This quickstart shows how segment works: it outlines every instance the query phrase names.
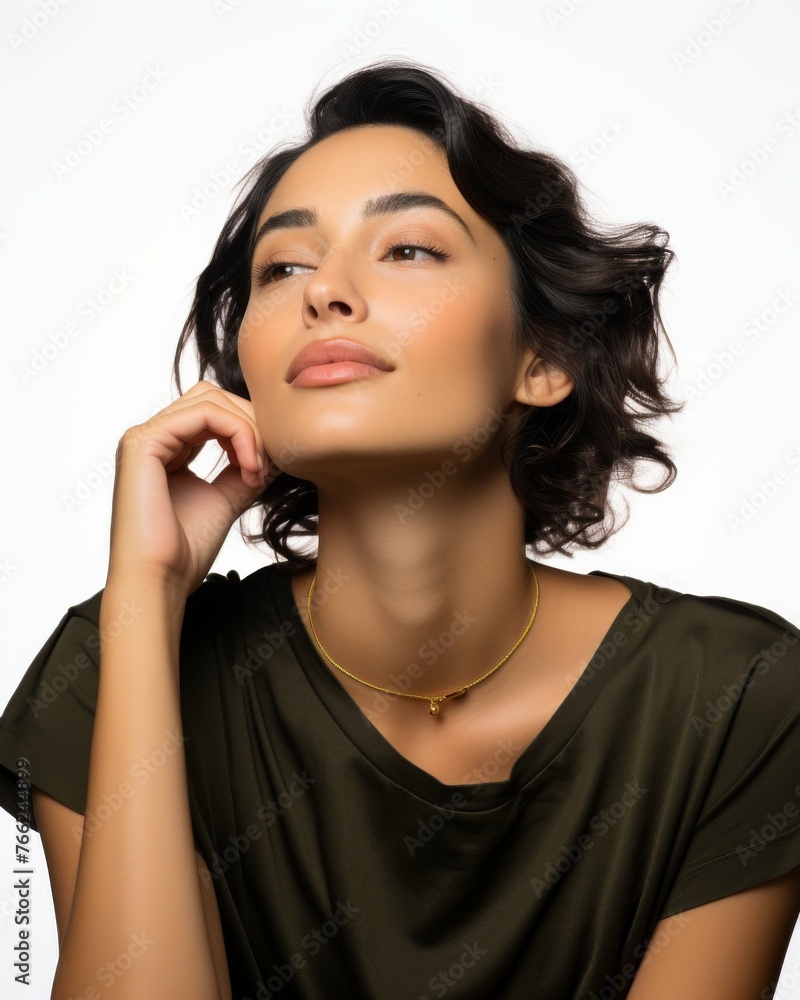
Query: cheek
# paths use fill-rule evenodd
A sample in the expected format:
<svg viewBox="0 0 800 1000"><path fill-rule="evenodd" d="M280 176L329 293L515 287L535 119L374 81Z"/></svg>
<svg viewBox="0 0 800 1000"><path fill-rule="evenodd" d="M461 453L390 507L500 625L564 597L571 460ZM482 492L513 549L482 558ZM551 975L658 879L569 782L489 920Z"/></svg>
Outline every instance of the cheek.
<svg viewBox="0 0 800 1000"><path fill-rule="evenodd" d="M274 312L274 305L267 299L261 299L251 296L248 302L239 330L239 343L247 344L255 338L261 336L268 325Z"/></svg>
<svg viewBox="0 0 800 1000"><path fill-rule="evenodd" d="M288 282L286 288L256 289L251 294L240 327L240 340L247 341L257 338L265 338L272 327L285 324L287 316L298 316L302 303L293 292L292 282Z"/></svg>
<svg viewBox="0 0 800 1000"><path fill-rule="evenodd" d="M250 365L250 360L258 345L260 330L259 325L249 305L248 305L237 335L237 352L241 368L247 382L247 370Z"/></svg>
<svg viewBox="0 0 800 1000"><path fill-rule="evenodd" d="M259 304L255 307L248 306L239 329L237 339L237 354L244 378L251 391L258 387L252 384L257 381L257 373L277 372L279 364L276 354L274 333L270 333L276 321L269 306Z"/></svg>
<svg viewBox="0 0 800 1000"><path fill-rule="evenodd" d="M413 356L420 361L424 372L438 380L442 389L447 389L448 382L441 381L444 376L449 382L452 389L461 390L467 385L472 391L482 396L492 393L493 380L492 373L497 367L503 343L500 327L495 316L480 297L463 293L449 302L442 301L440 309L432 303L424 320L412 334Z"/></svg>

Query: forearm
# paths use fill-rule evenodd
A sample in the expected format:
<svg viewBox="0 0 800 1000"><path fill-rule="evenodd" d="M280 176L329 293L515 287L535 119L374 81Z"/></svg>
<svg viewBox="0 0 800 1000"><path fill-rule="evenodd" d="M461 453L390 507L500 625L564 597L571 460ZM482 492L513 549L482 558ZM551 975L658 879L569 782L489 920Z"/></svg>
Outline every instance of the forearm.
<svg viewBox="0 0 800 1000"><path fill-rule="evenodd" d="M99 682L89 767L85 825L73 901L61 948L52 994L53 1000L83 995L89 986L118 1000L183 1000L218 1000L219 992L202 902L191 823L180 702L178 653L185 598L163 585L131 579L107 581L99 618L101 638ZM113 978L97 976L108 962L125 971Z"/></svg>

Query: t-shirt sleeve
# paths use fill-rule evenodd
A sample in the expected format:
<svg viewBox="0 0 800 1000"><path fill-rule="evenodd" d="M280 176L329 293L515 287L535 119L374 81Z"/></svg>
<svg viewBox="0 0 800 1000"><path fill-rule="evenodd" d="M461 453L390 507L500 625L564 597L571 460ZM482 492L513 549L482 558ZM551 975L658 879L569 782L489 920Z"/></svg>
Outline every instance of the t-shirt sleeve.
<svg viewBox="0 0 800 1000"><path fill-rule="evenodd" d="M18 761L24 758L28 763L20 769L28 771L27 780L70 808L82 814L85 810L91 742L98 687L99 643L99 615L102 589L88 600L69 608L27 669L0 717L0 806L15 818L26 809L17 784ZM27 807L29 826L39 832L31 804Z"/></svg>
<svg viewBox="0 0 800 1000"><path fill-rule="evenodd" d="M699 739L712 739L712 727L723 726L718 758L703 809L694 828L680 869L662 909L661 918L755 886L780 876L800 865L800 629L771 610L736 601L750 624L728 641L746 642L752 651L751 669L746 679L729 677L716 696L706 700L703 710Z"/></svg>

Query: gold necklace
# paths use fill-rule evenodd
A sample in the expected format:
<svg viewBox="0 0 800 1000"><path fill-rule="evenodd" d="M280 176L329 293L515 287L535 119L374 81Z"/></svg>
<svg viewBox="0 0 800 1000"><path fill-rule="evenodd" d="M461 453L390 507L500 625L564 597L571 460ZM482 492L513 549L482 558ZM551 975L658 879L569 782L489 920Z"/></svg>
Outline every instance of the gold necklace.
<svg viewBox="0 0 800 1000"><path fill-rule="evenodd" d="M421 699L429 701L429 715L434 716L439 715L439 705L447 699L461 696L470 688L491 675L510 657L526 636L531 628L537 612L539 599L539 588L538 579L531 563L529 563L535 586L535 598L531 615L525 630L509 652L489 671L477 679L458 689L447 694L430 696L391 690L357 678L329 656L320 642L313 624L311 609L311 599L316 579L316 571L310 586L307 599L307 612L312 634L324 656L336 667L350 678L379 691L386 693Z"/></svg>

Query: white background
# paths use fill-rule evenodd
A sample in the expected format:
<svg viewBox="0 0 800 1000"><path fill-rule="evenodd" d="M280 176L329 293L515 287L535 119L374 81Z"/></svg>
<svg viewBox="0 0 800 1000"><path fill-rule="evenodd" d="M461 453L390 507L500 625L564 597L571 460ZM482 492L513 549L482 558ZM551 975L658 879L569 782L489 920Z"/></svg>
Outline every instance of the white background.
<svg viewBox="0 0 800 1000"><path fill-rule="evenodd" d="M245 169L276 142L301 135L306 98L378 56L407 56L439 68L466 95L486 102L519 137L560 155L577 168L591 206L601 218L618 222L652 221L668 230L678 259L670 271L663 299L665 322L678 359L669 387L681 398L694 393L684 413L661 427L680 469L676 484L659 496L622 493L631 502L631 521L605 548L551 561L581 573L598 567L695 593L730 596L772 609L800 623L797 582L800 427L797 417L800 293L797 186L800 163L800 80L796 52L800 16L789 0L714 3L601 0L504 3L408 0L291 4L253 0L114 3L92 0L5 2L0 19L3 153L0 216L4 355L2 394L6 446L3 533L0 546L3 649L0 701L3 705L66 608L98 592L106 577L114 450L125 428L146 418L175 398L170 366L197 274L205 266ZM56 959L55 925L41 841L34 837L34 985L27 989L13 982L13 821L0 822L0 991L6 996L47 999ZM213 569L250 572L272 555L245 546L234 527ZM777 997L800 997L800 934L794 935ZM105 297L115 272L127 273L126 288ZM101 294L106 304L86 320L88 300ZM196 382L196 372L184 364L184 389ZM198 197L207 203L189 216L185 207ZM84 129L102 140L86 146ZM71 148L78 165L64 169ZM76 335L58 337L72 321Z"/></svg>

